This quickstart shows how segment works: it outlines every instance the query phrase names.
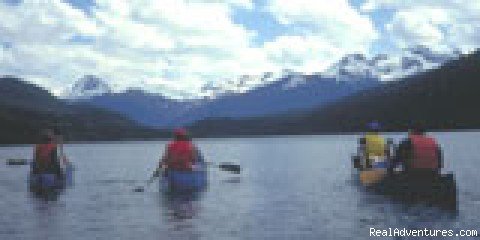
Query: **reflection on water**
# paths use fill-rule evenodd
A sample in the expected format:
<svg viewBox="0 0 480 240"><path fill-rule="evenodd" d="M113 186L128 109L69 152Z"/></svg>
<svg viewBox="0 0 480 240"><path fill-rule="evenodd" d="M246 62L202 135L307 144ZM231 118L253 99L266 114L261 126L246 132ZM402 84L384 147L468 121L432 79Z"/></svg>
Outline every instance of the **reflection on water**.
<svg viewBox="0 0 480 240"><path fill-rule="evenodd" d="M242 166L241 174L237 175L211 168L209 174L209 186L204 192L192 194L166 194L159 190L158 183L151 184L141 193L132 191L136 186L143 185L155 168L165 142L136 142L66 145L65 150L71 160L76 164L75 185L55 195L53 199L36 196L29 192L27 183L28 167L0 166L0 239L51 239L55 240L74 239L285 239L369 239L369 229L407 228L412 229L424 228L441 229L478 229L480 222L480 191L478 187L480 176L476 168L480 151L479 133L437 133L437 137L444 149L446 171L454 171L458 189L458 215L423 204L406 204L378 194L373 194L358 184L357 177L351 167L350 156L356 149L356 136L315 136L248 139L214 139L197 141L207 161L218 163L234 161ZM0 159L15 158L28 158L32 150L30 146L0 148ZM393 135L395 141L403 136Z"/></svg>
<svg viewBox="0 0 480 240"><path fill-rule="evenodd" d="M174 192L170 192L172 193L162 194L163 198L161 202L163 206L166 210L167 214L175 220L179 220L192 219L197 215L200 210L200 206L199 202L204 192L180 192L182 193Z"/></svg>
<svg viewBox="0 0 480 240"><path fill-rule="evenodd" d="M48 201L54 201L58 200L59 196L63 193L64 189L60 189L30 189L31 196L37 198L41 200Z"/></svg>
<svg viewBox="0 0 480 240"><path fill-rule="evenodd" d="M223 183L230 184L237 184L241 182L241 177L239 176L230 176L232 177L228 177L222 180Z"/></svg>

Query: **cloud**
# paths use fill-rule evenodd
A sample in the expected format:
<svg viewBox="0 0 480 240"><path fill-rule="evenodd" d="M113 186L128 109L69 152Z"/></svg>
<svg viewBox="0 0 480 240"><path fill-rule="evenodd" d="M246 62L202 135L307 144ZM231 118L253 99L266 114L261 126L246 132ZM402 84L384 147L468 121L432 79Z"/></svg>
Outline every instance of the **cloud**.
<svg viewBox="0 0 480 240"><path fill-rule="evenodd" d="M470 51L478 47L480 40L480 8L480 1L474 1L460 0L456 1L436 0L369 0L361 7L366 12L379 11L386 9L393 10L394 14L393 18L390 22L385 24L387 33L393 36L392 40L400 47L406 47L419 44L424 45L441 50L446 50L458 48L464 51Z"/></svg>
<svg viewBox="0 0 480 240"><path fill-rule="evenodd" d="M90 16L59 0L46 3L30 0L26 0L16 5L0 5L0 43L12 43L12 49L2 48L0 59L2 64L0 70L5 74L13 74L35 79L40 84L51 89L56 93L85 74L95 74L110 81L117 90L129 87L140 87L146 83L158 82L160 88L176 85L188 92L201 85L204 76L212 76L226 72L233 76L242 70L249 71L236 66L244 62L247 68L254 65L246 61L246 53L256 54L254 49L250 49L249 42L253 33L233 22L230 16L233 8L241 7L250 8L254 5L248 0L216 1L181 1L165 0L160 3L156 1L146 1L98 0ZM87 42L72 41L72 39L91 39ZM169 89L162 89L168 94Z"/></svg>
<svg viewBox="0 0 480 240"><path fill-rule="evenodd" d="M58 0L49 1L49 4L42 4L41 2L32 0L26 0L14 6L0 4L0 15L2 16L0 24L0 33L2 33L0 38L4 41L19 43L33 43L56 44L65 42L71 37L76 34L94 34L97 30L95 23L89 20L81 11L70 7L70 5Z"/></svg>
<svg viewBox="0 0 480 240"><path fill-rule="evenodd" d="M286 69L302 72L310 73L323 71L337 59L342 57L344 50L337 47L319 37L313 36L281 36L274 41L265 43L264 48L265 51L269 60Z"/></svg>
<svg viewBox="0 0 480 240"><path fill-rule="evenodd" d="M254 12L256 5L250 0L195 0L191 1L181 0L97 0L87 14L60 0L41 2L33 0L25 0L17 4L0 4L0 43L8 43L12 47L0 49L0 71L5 74L19 75L48 88L58 95L69 85L86 74L96 75L108 81L114 90L122 90L131 87L141 87L168 95L196 95L206 82L221 81L245 75L260 75L264 72L279 72L285 69L317 73L344 54L354 51L366 52L377 35L370 19L351 7L346 0L326 1L314 4L306 0L293 1L269 0L266 10L290 30L284 35L259 45L253 43L259 33L235 22L232 17L238 7Z"/></svg>
<svg viewBox="0 0 480 240"><path fill-rule="evenodd" d="M362 15L345 0L320 0L313 2L310 0L299 0L295 1L285 0L270 0L267 9L280 23L289 26L298 34L313 36L322 39L322 42L327 42L339 48L350 50L365 50L370 43L378 37L377 32L370 18Z"/></svg>
<svg viewBox="0 0 480 240"><path fill-rule="evenodd" d="M480 38L480 2L463 0L454 1L438 0L367 0L360 11L351 6L347 0L266 0L263 10L251 0L97 0L86 13L61 0L40 1L36 0L24 0L9 4L0 3L0 73L21 76L48 88L57 94L85 74L94 74L106 80L117 91L132 87L142 87L148 90L169 95L196 95L206 82L223 81L245 75L261 76L265 72L280 72L284 69L305 72L320 72L345 54L356 52L368 53L373 44L379 39L388 39L400 47L422 44L439 49L449 49L458 47L466 51L478 47ZM258 43L259 33L235 22L233 17L239 8L249 11L264 11L269 14L286 30L269 41ZM385 24L385 30L379 33L372 22L370 13L390 8L395 14Z"/></svg>
<svg viewBox="0 0 480 240"><path fill-rule="evenodd" d="M269 0L266 10L272 14L278 22L291 29L291 34L278 37L275 41L271 42L265 43L265 49L270 59L274 62L290 69L298 71L317 72L321 71L340 58L345 54L353 52L369 52L370 45L378 36L377 32L371 20L368 16L363 16L345 0L323 1L317 1L313 4L311 0L300 0L296 1L284 0Z"/></svg>

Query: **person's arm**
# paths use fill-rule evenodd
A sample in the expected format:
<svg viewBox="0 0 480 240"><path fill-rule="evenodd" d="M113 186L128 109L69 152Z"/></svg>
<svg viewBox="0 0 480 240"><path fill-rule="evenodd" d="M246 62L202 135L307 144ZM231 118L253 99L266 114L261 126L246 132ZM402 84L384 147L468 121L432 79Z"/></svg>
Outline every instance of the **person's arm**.
<svg viewBox="0 0 480 240"><path fill-rule="evenodd" d="M34 145L33 149L33 153L32 156L33 154L32 160L33 158L33 162L36 162L37 156L37 150L38 146L36 145Z"/></svg>
<svg viewBox="0 0 480 240"><path fill-rule="evenodd" d="M168 165L168 155L169 157L168 144L167 147L166 147L162 157L159 159L157 169L155 169L154 176L158 176L160 173L162 169L167 169Z"/></svg>
<svg viewBox="0 0 480 240"><path fill-rule="evenodd" d="M439 170L443 168L443 155L442 151L440 147L437 147L437 151L438 161Z"/></svg>
<svg viewBox="0 0 480 240"><path fill-rule="evenodd" d="M408 139L404 139L397 147L394 159L394 165L403 164L405 168L405 166L407 163L409 156L408 158L408 153L410 149L410 142Z"/></svg>
<svg viewBox="0 0 480 240"><path fill-rule="evenodd" d="M58 151L58 157L64 165L66 165L68 164L68 160L65 154L64 155L63 136L61 135L55 135L55 139L54 141L57 147Z"/></svg>
<svg viewBox="0 0 480 240"><path fill-rule="evenodd" d="M367 157L365 156L366 146L366 138L364 137L360 137L358 140L358 144L357 155L361 157Z"/></svg>
<svg viewBox="0 0 480 240"><path fill-rule="evenodd" d="M37 164L36 166L37 159L37 155L38 149L37 151L38 146L36 145L34 145L33 152L32 156L33 155L32 161L31 170L36 171Z"/></svg>
<svg viewBox="0 0 480 240"><path fill-rule="evenodd" d="M413 147L412 143L410 139L407 139L405 142L403 157L403 160L404 170L408 171L411 168L413 159Z"/></svg>
<svg viewBox="0 0 480 240"><path fill-rule="evenodd" d="M194 153L196 157L197 158L195 158L197 162L202 163L204 162L204 157L200 150L196 147L194 147Z"/></svg>

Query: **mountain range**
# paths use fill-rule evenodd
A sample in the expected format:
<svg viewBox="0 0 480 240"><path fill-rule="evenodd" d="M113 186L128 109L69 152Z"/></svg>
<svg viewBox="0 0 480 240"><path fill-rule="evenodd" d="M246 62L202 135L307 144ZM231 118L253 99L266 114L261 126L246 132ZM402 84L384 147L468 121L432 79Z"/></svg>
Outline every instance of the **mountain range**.
<svg viewBox="0 0 480 240"><path fill-rule="evenodd" d="M68 99L59 99L43 88L14 77L0 77L0 144L34 143L40 129L53 126L61 129L69 140L108 140L162 138L171 135L161 128L172 128L178 126L188 126L195 136L212 137L219 136L281 134L308 134L363 131L366 123L372 120L381 121L386 131L404 130L417 124L434 129L476 129L480 127L480 115L476 109L479 101L480 53L468 55L435 55L425 49L416 49L396 58L383 55L368 58L360 54L348 55L322 73L307 74L285 71L280 74L266 73L260 76L244 76L217 84L208 82L202 89L207 97L194 99L175 100L140 89L131 89L121 92L114 92L107 82L93 75L87 75L68 89Z"/></svg>
<svg viewBox="0 0 480 240"><path fill-rule="evenodd" d="M46 90L36 85L28 83L16 77L5 76L0 78L0 144L27 143L32 143L36 141L39 132L42 128L51 127L55 127L61 130L66 136L66 140L101 140L147 138L166 136L164 132L148 128L143 126L119 113L103 109L86 104L77 103L72 105L53 96Z"/></svg>
<svg viewBox="0 0 480 240"><path fill-rule="evenodd" d="M170 128L192 124L197 121L212 118L238 118L255 117L275 114L301 112L310 109L328 105L350 95L381 85L390 80L395 80L421 73L433 68L437 68L447 61L458 57L458 52L446 54L435 52L426 47L418 46L407 50L396 56L390 56L382 54L369 58L361 54L351 54L346 56L322 73L304 74L286 70L280 74L267 73L257 76L242 76L238 78L224 81L207 83L202 87L200 95L208 97L195 99L177 100L168 98L159 94L150 93L140 89L132 89L114 94L102 79L88 75L80 80L72 86L67 97L77 102L88 103L95 106L122 113L134 120L149 127L162 128Z"/></svg>
<svg viewBox="0 0 480 240"><path fill-rule="evenodd" d="M421 127L429 130L480 129L480 113L477 106L480 101L480 51L467 56L463 56L459 59L450 61L438 69L431 70L402 80L389 82L344 98L337 102L300 113L276 115L238 119L219 118L200 121L191 126L191 131L200 136L210 136L284 134L313 134L367 131L366 126L368 122L375 120L381 123L383 131L405 131L413 127Z"/></svg>

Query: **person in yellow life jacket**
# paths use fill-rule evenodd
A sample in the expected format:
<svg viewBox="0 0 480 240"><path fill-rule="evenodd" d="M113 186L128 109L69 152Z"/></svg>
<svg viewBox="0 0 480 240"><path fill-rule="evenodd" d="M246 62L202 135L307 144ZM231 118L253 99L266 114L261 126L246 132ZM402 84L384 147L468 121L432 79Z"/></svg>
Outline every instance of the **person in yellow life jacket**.
<svg viewBox="0 0 480 240"><path fill-rule="evenodd" d="M168 144L166 148L165 153L161 159L159 168L176 170L185 171L191 171L196 163L203 160L199 151L196 146L192 143L191 139L185 129L175 129L174 132L174 139Z"/></svg>
<svg viewBox="0 0 480 240"><path fill-rule="evenodd" d="M402 163L404 167L404 171L409 174L421 176L435 176L439 174L443 164L441 148L434 138L425 135L425 130L418 128L409 132L409 136L401 142L396 152L396 163Z"/></svg>
<svg viewBox="0 0 480 240"><path fill-rule="evenodd" d="M47 129L42 131L40 142L35 145L34 154L34 160L32 168L33 173L51 173L59 175L61 174L61 168L58 160L57 147L54 131Z"/></svg>
<svg viewBox="0 0 480 240"><path fill-rule="evenodd" d="M364 168L371 168L374 160L377 158L381 158L383 162L387 151L385 139L379 134L380 130L380 124L377 122L372 122L368 124L369 132L364 135L359 141L360 145L359 149L363 159L365 161L363 165Z"/></svg>

